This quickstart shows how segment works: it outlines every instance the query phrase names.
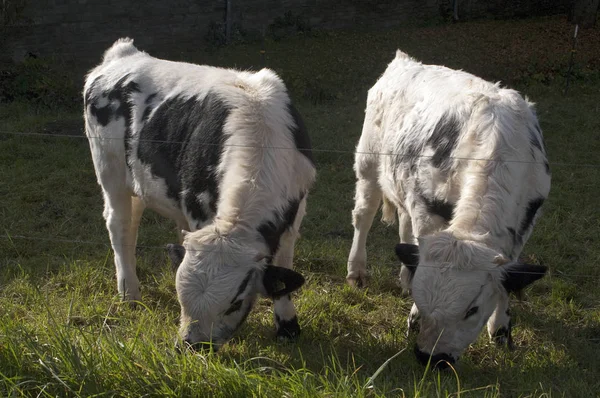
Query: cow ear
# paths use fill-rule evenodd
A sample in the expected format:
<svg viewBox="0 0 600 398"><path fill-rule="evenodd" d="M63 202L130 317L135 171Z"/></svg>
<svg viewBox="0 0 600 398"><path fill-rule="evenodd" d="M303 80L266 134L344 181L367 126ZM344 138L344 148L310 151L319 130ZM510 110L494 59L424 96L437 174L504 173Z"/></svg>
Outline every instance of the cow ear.
<svg viewBox="0 0 600 398"><path fill-rule="evenodd" d="M185 248L183 246L176 244L168 244L166 248L171 262L174 269L177 269L183 260L184 257L186 252Z"/></svg>
<svg viewBox="0 0 600 398"><path fill-rule="evenodd" d="M397 256L400 261L406 266L413 269L413 274L419 262L419 250L418 245L401 243L396 245L395 250Z"/></svg>
<svg viewBox="0 0 600 398"><path fill-rule="evenodd" d="M265 268L262 281L263 281L264 290L267 296L274 299L287 295L299 289L304 284L305 280L303 276L299 273L290 269L271 265L267 265Z"/></svg>
<svg viewBox="0 0 600 398"><path fill-rule="evenodd" d="M547 267L540 265L534 265L517 262L512 262L501 267L505 270L505 274L502 280L502 285L508 293L518 293L527 286L544 276L547 270Z"/></svg>
<svg viewBox="0 0 600 398"><path fill-rule="evenodd" d="M411 290L412 280L419 262L419 249L417 245L400 243L396 245L395 251L398 258L403 264L401 268L400 277L400 283L405 292L410 292Z"/></svg>

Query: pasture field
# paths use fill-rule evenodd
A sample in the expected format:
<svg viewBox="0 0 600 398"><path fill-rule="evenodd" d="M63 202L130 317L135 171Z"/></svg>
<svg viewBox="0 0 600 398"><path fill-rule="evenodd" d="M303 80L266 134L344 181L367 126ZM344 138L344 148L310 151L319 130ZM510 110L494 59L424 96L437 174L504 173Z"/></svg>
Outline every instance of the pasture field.
<svg viewBox="0 0 600 398"><path fill-rule="evenodd" d="M315 33L266 42L265 63L285 79L311 134L319 176L312 193L296 250L295 266L308 281L295 297L303 334L296 343L275 342L271 303L262 298L235 339L217 354L178 354L174 349L179 309L175 294L174 275L163 246L176 240L174 224L149 211L145 213L138 242L138 272L142 285L143 304L134 309L118 303L113 262L102 215L102 202L83 129L78 93L81 76L67 76L61 69L60 84L53 83L50 67L38 87L46 98L18 97L0 105L0 396L219 396L310 397L383 396L588 397L600 395L600 220L598 208L600 173L600 39L597 30L582 31L574 78L568 95L563 95L572 27L560 17L529 20L473 22L450 25L411 27L380 32ZM509 351L493 346L484 332L457 364L455 371L431 372L418 364L412 352L413 338L405 338L406 320L411 304L396 283L398 267L393 248L398 239L397 229L375 222L368 244L370 283L368 289L356 290L345 285L346 261L351 243L354 182L352 152L360 134L367 91L393 57L398 47L424 62L442 64L508 83L536 102L553 173L552 192L523 255L549 266L549 275L526 291L521 301L513 300L515 350ZM260 44L247 43L196 54L176 55L177 59L242 68L261 68Z"/></svg>

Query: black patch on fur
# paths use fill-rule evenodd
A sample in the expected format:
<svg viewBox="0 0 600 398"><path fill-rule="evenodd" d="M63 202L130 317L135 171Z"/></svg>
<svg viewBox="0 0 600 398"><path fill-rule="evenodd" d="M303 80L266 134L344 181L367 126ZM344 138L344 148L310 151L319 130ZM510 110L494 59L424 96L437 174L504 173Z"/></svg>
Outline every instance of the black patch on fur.
<svg viewBox="0 0 600 398"><path fill-rule="evenodd" d="M130 102L131 94L136 92L140 92L140 87L136 82L131 81L126 84L124 83L129 79L129 75L125 75L116 83L112 91L108 93L109 106L117 101L118 101L118 105L114 111L114 119L117 120L121 118L125 118L125 141L124 141L126 156L130 153L130 145L132 137L131 127L132 115L132 106Z"/></svg>
<svg viewBox="0 0 600 398"><path fill-rule="evenodd" d="M224 142L223 126L229 114L230 109L216 94L209 92L203 99L193 98L174 97L162 102L156 109L149 120L142 128L139 135L138 157L142 163L150 165L153 174L165 180L167 185L167 195L179 203L184 202L187 210L194 220L203 222L209 218L208 210L215 214L219 194L217 168L221 158ZM207 191L210 200L206 203L200 203L196 195ZM182 191L186 192L182 198Z"/></svg>
<svg viewBox="0 0 600 398"><path fill-rule="evenodd" d="M288 205L284 208L282 213L276 212L275 217L275 221L268 221L261 224L257 229L262 236L269 249L272 256L278 251L281 235L292 226L295 220L301 199L292 199L288 201Z"/></svg>
<svg viewBox="0 0 600 398"><path fill-rule="evenodd" d="M92 97L91 100L90 112L96 119L99 124L104 127L110 122L113 114L113 110L111 105L109 102L106 106L100 107L96 106L96 102ZM107 98L104 94L101 98Z"/></svg>
<svg viewBox="0 0 600 398"><path fill-rule="evenodd" d="M93 80L88 89L85 93L84 96L84 108L87 109L87 107L93 100L92 94L96 87L99 82L103 77L104 76L100 75Z"/></svg>
<svg viewBox="0 0 600 398"><path fill-rule="evenodd" d="M545 161L544 163L545 169L547 174L550 175L551 173L550 166L548 162L549 161Z"/></svg>
<svg viewBox="0 0 600 398"><path fill-rule="evenodd" d="M296 147L313 165L315 164L314 159L312 154L312 150L310 138L308 134L303 120L296 108L290 103L288 106L288 111L292 117L294 121L294 126L291 131L293 135Z"/></svg>
<svg viewBox="0 0 600 398"><path fill-rule="evenodd" d="M519 231L520 238L522 241L522 236L524 236L526 232L530 229L533 223L535 216L539 209L543 204L545 199L540 197L529 202L527 207L526 212L521 224Z"/></svg>
<svg viewBox="0 0 600 398"><path fill-rule="evenodd" d="M519 236L517 236L515 229L510 227L507 227L507 230L512 239L513 245L517 246L516 245L521 243L521 237Z"/></svg>
<svg viewBox="0 0 600 398"><path fill-rule="evenodd" d="M255 302L252 302L245 308L244 313L234 328L233 331L237 330L243 324L247 318L253 307L254 303Z"/></svg>
<svg viewBox="0 0 600 398"><path fill-rule="evenodd" d="M461 125L458 118L453 115L446 113L440 119L436 125L427 143L432 146L435 152L431 160L433 165L437 168L446 170L450 168L451 163L451 158L450 157L456 145L460 132Z"/></svg>
<svg viewBox="0 0 600 398"><path fill-rule="evenodd" d="M141 122L144 123L147 121L151 113L154 108L152 102L154 99L158 94L159 93L153 93L147 97L144 103L146 107L145 108L141 118Z"/></svg>
<svg viewBox="0 0 600 398"><path fill-rule="evenodd" d="M291 339L295 339L300 335L301 329L298 322L297 316L295 316L289 320L281 320L279 316L276 314L277 334L277 338Z"/></svg>
<svg viewBox="0 0 600 398"><path fill-rule="evenodd" d="M231 305L228 309L224 314L224 315L228 315L234 312L239 311L242 305L243 301L243 300L239 299L241 300L234 300Z"/></svg>
<svg viewBox="0 0 600 398"><path fill-rule="evenodd" d="M420 195L426 206L429 213L437 215L443 218L446 222L450 222L452 220L455 207L455 205L446 201L435 198L428 198L422 194Z"/></svg>
<svg viewBox="0 0 600 398"><path fill-rule="evenodd" d="M246 276L240 285L231 303L233 304L235 302L239 295L241 295L246 289L254 273L254 269L251 269L247 274Z"/></svg>
<svg viewBox="0 0 600 398"><path fill-rule="evenodd" d="M159 93L154 93L152 94L151 94L147 97L145 101L145 105L147 105L151 103L158 94Z"/></svg>
<svg viewBox="0 0 600 398"><path fill-rule="evenodd" d="M132 81L125 83L129 78L129 73L120 78L118 82L110 90L102 92L100 98L92 96L92 92L101 78L101 75L93 81L85 95L84 100L86 104L90 103L90 112L96 119L99 124L103 126L107 125L112 121L124 118L125 130L125 138L124 143L126 154L128 154L130 149L131 132L132 107L130 100L132 94L140 91L140 87L136 82ZM104 106L97 106L100 99L105 99L108 103Z"/></svg>

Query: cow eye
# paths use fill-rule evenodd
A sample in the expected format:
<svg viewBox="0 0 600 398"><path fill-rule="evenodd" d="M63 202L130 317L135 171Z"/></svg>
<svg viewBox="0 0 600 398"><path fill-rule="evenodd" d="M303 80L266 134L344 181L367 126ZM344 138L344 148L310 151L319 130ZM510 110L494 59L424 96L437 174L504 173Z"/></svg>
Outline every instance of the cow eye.
<svg viewBox="0 0 600 398"><path fill-rule="evenodd" d="M243 300L238 300L234 302L233 302L231 306L229 308L225 313L224 315L228 315L239 310L241 307Z"/></svg>
<svg viewBox="0 0 600 398"><path fill-rule="evenodd" d="M467 312L464 319L466 319L472 316L477 313L478 309L479 309L478 306L477 306L470 308Z"/></svg>

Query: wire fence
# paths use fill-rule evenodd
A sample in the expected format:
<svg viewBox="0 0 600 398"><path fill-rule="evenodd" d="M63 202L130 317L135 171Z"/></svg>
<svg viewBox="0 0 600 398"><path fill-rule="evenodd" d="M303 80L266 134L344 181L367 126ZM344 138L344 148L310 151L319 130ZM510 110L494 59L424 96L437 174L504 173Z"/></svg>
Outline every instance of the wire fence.
<svg viewBox="0 0 600 398"><path fill-rule="evenodd" d="M86 245L103 246L107 248L115 247L134 247L137 249L160 251L166 253L167 249L166 244L164 246L148 245L130 245L122 244L114 245L108 242L93 241L63 238L54 238L14 235L8 234L4 236L0 236L0 239L9 240L18 240L39 241L57 243L67 243L77 245ZM295 255L290 257L282 256L279 257L283 259L300 259L304 261L315 261L340 263L340 258L336 257L300 257ZM187 249L185 251L201 253L219 253L224 252L219 250L201 249ZM402 264L398 261L377 261L378 266L399 266ZM600 275L588 274L570 274L560 273L561 276L578 277L596 277L600 278ZM511 270L511 273L520 274L540 274L538 272ZM466 272L490 272L489 270L483 269L465 269ZM424 267L439 268L439 265L432 265L422 264L418 267ZM353 261L344 260L344 262L350 263ZM502 272L500 269L498 272Z"/></svg>
<svg viewBox="0 0 600 398"><path fill-rule="evenodd" d="M295 151L309 150L319 153L346 154L351 155L358 154L380 156L392 156L404 158L413 158L432 159L436 155L425 155L409 153L360 151L329 148L308 148L246 145L222 143L201 143L200 145L204 146L235 147ZM447 156L448 159L460 161L480 161L500 163L537 164L542 165L570 167L591 168L600 168L600 164L592 163L556 162L533 161L514 159L494 159ZM117 137L110 137L88 136L82 133L81 135L69 134L39 133L27 132L0 131L0 135L66 138L88 139L111 140L123 140L123 138ZM184 141L156 140L139 139L138 142L143 142L159 144L178 145L183 145L188 143Z"/></svg>
<svg viewBox="0 0 600 398"><path fill-rule="evenodd" d="M110 248L115 246L108 242L74 239L59 237L41 237L16 234L6 231L0 239L11 241L20 240L61 243L77 245L90 245L103 246ZM0 135L31 137L42 137L86 139L122 140L124 138L88 136L82 133L82 135L8 131L0 131ZM357 153L368 155L387 156L394 156L410 158L420 158L431 159L434 155L424 155L400 153L361 152L339 149L311 148L313 152L355 155ZM488 159L464 157L450 157L450 159L462 161L481 161L545 165L545 162L505 159ZM280 150L301 150L304 148L288 147L260 146L242 145L222 143L217 144L201 143L206 146L241 147ZM583 167L600 168L600 164L563 162L551 162L551 166ZM291 257L307 261L317 261L339 263L340 257L320 257L300 258L295 256ZM162 145L182 145L186 143L182 141L154 140L139 139L139 141L154 143ZM568 273L558 272L562 276L600 279L600 274L590 274ZM151 250L166 252L166 246L137 245L121 245L125 246L134 246L138 249ZM397 261L391 261L387 262L377 261L377 265L396 266L401 264ZM530 274L536 272L520 271L510 271L519 274ZM202 252L215 252L207 249L201 250L188 250ZM440 267L438 266L423 264L419 267ZM488 270L472 269L468 271L476 271L489 272ZM351 262L344 259L344 262Z"/></svg>

